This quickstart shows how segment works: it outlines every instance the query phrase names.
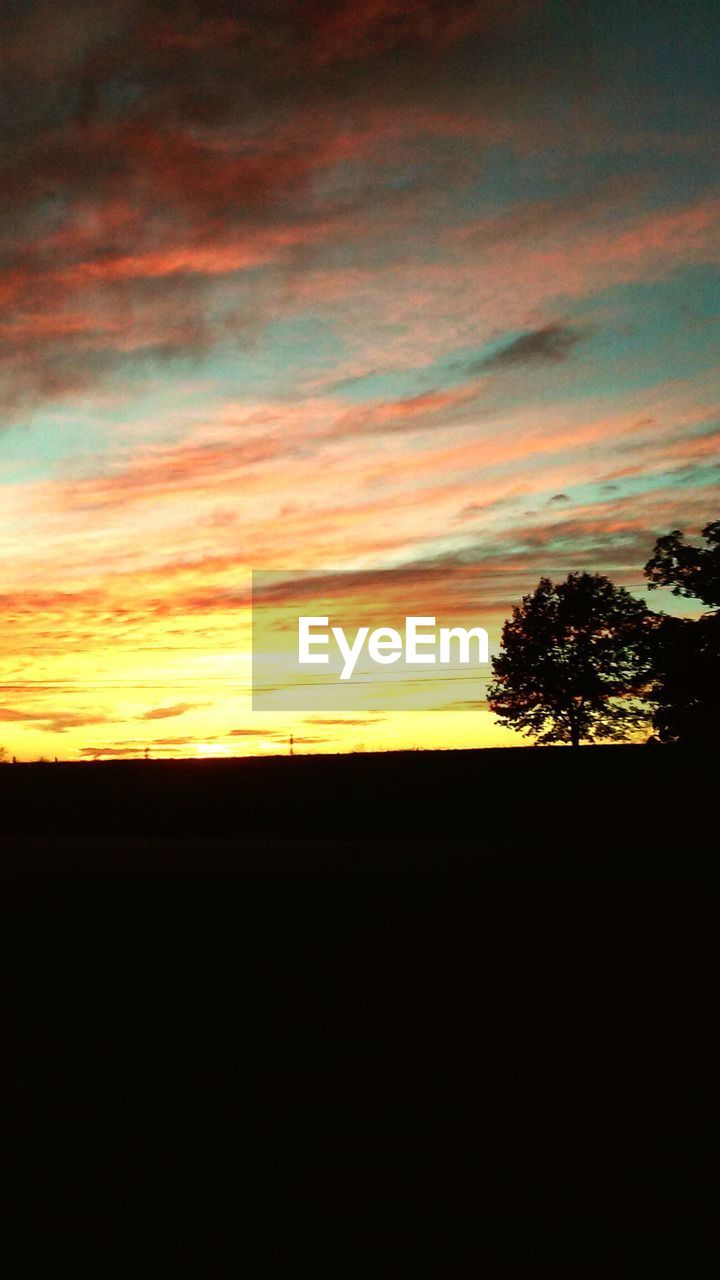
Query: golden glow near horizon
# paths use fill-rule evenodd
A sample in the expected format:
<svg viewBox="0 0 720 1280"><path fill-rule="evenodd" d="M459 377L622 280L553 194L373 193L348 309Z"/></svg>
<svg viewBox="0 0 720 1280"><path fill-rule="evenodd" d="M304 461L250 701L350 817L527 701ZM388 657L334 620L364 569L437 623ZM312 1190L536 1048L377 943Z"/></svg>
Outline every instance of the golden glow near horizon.
<svg viewBox="0 0 720 1280"><path fill-rule="evenodd" d="M1 742L10 757L77 759L139 757L214 756L272 754L286 750L292 733L296 752L372 750L403 747L479 745L514 740L515 734L499 731L486 711L394 712L347 714L252 713L250 694L249 574L221 569L217 594L229 591L229 580L240 601L237 607L220 606L196 616L186 610L187 593L208 587L205 568L183 571L179 602L176 584L153 583L141 593L142 580L132 583L133 599L123 594L131 587L122 580L79 590L18 592L16 607L0 637L5 685Z"/></svg>

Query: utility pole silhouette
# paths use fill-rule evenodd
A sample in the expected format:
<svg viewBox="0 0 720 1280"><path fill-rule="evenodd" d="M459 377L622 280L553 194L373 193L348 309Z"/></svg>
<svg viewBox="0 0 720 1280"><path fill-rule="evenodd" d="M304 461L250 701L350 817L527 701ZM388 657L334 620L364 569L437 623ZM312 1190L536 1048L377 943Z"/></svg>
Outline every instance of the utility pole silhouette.
<svg viewBox="0 0 720 1280"><path fill-rule="evenodd" d="M294 754L294 736L291 732L289 740L289 755L292 757Z"/></svg>

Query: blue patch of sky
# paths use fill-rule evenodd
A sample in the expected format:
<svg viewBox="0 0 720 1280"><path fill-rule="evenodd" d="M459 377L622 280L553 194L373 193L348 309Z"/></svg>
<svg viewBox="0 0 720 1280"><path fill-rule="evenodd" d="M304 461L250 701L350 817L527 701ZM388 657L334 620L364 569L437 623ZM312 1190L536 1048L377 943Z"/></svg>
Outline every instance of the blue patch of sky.
<svg viewBox="0 0 720 1280"><path fill-rule="evenodd" d="M216 347L202 363L203 376L211 379L219 394L250 398L282 399L297 394L299 383L326 374L334 368L345 353L344 343L320 315L308 311L288 319L281 319L268 323L250 344L224 344Z"/></svg>
<svg viewBox="0 0 720 1280"><path fill-rule="evenodd" d="M123 367L121 376L96 379L86 399L80 394L70 402L42 406L28 413L23 421L3 431L0 483L30 481L58 474L98 473L139 438L134 425L142 424L142 439L169 442L182 438L191 425L228 401L281 400L296 395L299 381L331 371L343 351L340 341L320 319L310 314L270 324L251 343L223 344L194 359L177 358L170 360L139 359ZM119 399L102 404L103 391Z"/></svg>
<svg viewBox="0 0 720 1280"><path fill-rule="evenodd" d="M706 126L707 101L716 98L717 68L720 63L720 27L715 0L656 0L652 3L617 3L613 0L593 0L582 10L591 52L588 91L602 103L606 119L633 129L649 127L656 131L685 132Z"/></svg>
<svg viewBox="0 0 720 1280"><path fill-rule="evenodd" d="M680 270L667 280L647 285L637 283L614 287L596 295L575 309L572 321L590 326L587 336L570 356L575 374L569 393L586 395L629 393L671 379L688 380L710 372L717 364L719 341L718 320L720 316L720 273L716 269L692 267Z"/></svg>
<svg viewBox="0 0 720 1280"><path fill-rule="evenodd" d="M673 92L714 95L717 89L717 69L720 52L720 28L717 22L717 6L714 0L660 0L649 3L617 4L612 0L600 4L590 4L590 12L597 12L598 20L594 28L597 41L598 59L606 69L613 84L624 75L631 86L638 88L658 87L672 99Z"/></svg>
<svg viewBox="0 0 720 1280"><path fill-rule="evenodd" d="M568 324L577 326L581 339L564 362L542 361L508 364L501 375L508 385L508 402L520 402L546 385L557 403L584 397L630 393L672 378L689 379L711 370L717 362L720 312L720 272L711 266L693 266L676 271L669 279L648 284L631 283L610 288L574 304ZM354 404L368 400L406 398L436 389L446 389L483 375L483 366L523 334L515 329L483 345L459 347L430 366L404 370L379 371L335 384L334 393Z"/></svg>
<svg viewBox="0 0 720 1280"><path fill-rule="evenodd" d="M557 512L577 506L585 507L612 502L621 502L627 499L672 488L683 487L702 488L717 482L720 469L720 464L711 463L684 464L665 470L620 477L613 481L601 480L569 487L565 492L569 502L553 504ZM533 500L541 508L547 510L553 494L534 496Z"/></svg>

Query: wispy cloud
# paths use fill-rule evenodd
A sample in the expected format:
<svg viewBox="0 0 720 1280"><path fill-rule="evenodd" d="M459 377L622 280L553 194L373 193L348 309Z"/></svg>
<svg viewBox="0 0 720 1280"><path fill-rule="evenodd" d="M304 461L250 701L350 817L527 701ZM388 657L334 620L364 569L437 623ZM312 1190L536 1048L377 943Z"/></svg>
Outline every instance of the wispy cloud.
<svg viewBox="0 0 720 1280"><path fill-rule="evenodd" d="M151 721L178 717L205 705L201 703L179 703L165 707L158 707L145 711L140 718L145 721Z"/></svg>
<svg viewBox="0 0 720 1280"><path fill-rule="evenodd" d="M478 363L477 368L490 370L526 364L556 363L567 359L581 340L581 334L570 326L558 324L550 324L540 328L520 335L494 353Z"/></svg>

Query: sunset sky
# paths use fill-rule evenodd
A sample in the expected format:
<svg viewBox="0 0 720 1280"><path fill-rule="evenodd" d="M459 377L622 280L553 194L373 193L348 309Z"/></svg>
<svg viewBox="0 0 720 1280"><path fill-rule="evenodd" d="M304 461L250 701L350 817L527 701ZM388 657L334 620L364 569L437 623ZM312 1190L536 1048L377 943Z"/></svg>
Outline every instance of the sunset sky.
<svg viewBox="0 0 720 1280"><path fill-rule="evenodd" d="M720 260L718 14L713 2L533 0L177 0L24 0L3 14L0 249L1 513L0 745L17 758L233 754L284 750L291 731L298 750L509 744L520 740L482 708L347 716L257 714L250 707L250 571L366 569L370 600L373 570L475 566L487 575L478 617L497 640L503 618L540 577L588 567L642 592L642 567L658 534L679 527L691 535L718 513ZM655 592L654 607L679 604Z"/></svg>

